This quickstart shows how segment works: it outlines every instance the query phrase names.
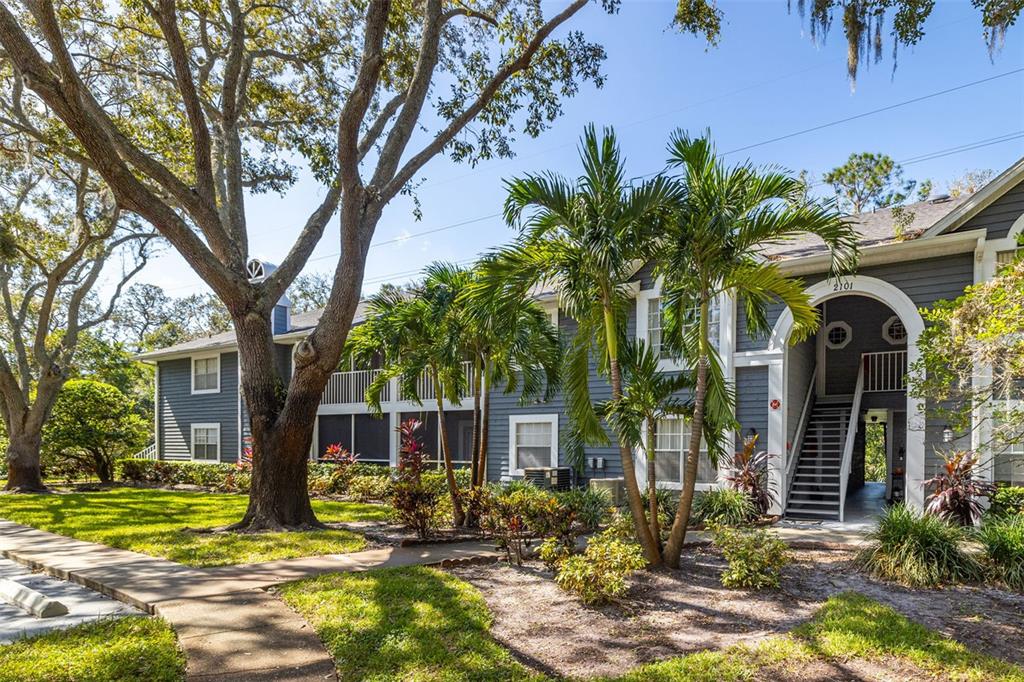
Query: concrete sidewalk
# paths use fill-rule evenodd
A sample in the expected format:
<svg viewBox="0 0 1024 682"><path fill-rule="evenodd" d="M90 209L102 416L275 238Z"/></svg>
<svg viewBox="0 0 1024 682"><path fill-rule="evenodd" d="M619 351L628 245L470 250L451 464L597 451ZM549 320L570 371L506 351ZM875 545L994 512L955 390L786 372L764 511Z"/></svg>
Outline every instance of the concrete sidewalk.
<svg viewBox="0 0 1024 682"><path fill-rule="evenodd" d="M69 580L166 619L174 628L187 659L189 680L294 680L335 679L335 665L310 626L278 599L264 590L275 585L331 572L355 572L378 568L418 565L438 565L496 558L503 555L486 543L476 542L426 545L418 547L373 549L361 552L203 569L190 567L155 557L61 536L0 519L0 556L65 580Z"/></svg>

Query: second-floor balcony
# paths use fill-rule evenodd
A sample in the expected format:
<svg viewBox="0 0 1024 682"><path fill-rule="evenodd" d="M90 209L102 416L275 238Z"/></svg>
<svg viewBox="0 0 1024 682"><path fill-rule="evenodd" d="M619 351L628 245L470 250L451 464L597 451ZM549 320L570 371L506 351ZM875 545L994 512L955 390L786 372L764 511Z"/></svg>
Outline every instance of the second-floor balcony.
<svg viewBox="0 0 1024 682"><path fill-rule="evenodd" d="M382 370L378 369L339 371L332 374L324 390L321 405L360 405L365 404L366 391L374 380L379 376ZM380 402L383 404L400 403L404 405L414 404L413 397L401 391L396 380L392 380L382 389ZM417 380L416 392L420 401L431 408L435 400L434 382L425 371ZM462 367L466 381L464 390L460 392L460 400L471 396L470 389L472 374L472 361L463 361Z"/></svg>

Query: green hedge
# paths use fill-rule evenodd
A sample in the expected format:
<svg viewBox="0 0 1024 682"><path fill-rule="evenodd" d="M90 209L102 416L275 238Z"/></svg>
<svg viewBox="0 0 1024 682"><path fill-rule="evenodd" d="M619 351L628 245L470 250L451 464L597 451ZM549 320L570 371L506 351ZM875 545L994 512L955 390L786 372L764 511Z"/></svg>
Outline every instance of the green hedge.
<svg viewBox="0 0 1024 682"><path fill-rule="evenodd" d="M990 497L990 505L989 512L994 516L1003 516L1024 515L1024 486L999 486Z"/></svg>

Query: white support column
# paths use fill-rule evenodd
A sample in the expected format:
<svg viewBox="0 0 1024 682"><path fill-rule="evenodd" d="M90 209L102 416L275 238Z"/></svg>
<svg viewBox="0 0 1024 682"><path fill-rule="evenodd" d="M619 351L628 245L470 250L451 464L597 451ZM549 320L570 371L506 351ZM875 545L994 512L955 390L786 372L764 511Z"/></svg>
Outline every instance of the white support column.
<svg viewBox="0 0 1024 682"><path fill-rule="evenodd" d="M776 491L783 491L785 483L785 441L786 437L784 416L786 407L785 400L784 358L780 357L771 360L768 366L768 403L765 407L768 411L768 429L766 449L770 456L769 474L770 484ZM770 514L782 514L782 502L780 493L773 502ZM779 401L779 406L773 410L772 405L773 400Z"/></svg>
<svg viewBox="0 0 1024 682"><path fill-rule="evenodd" d="M319 445L319 415L314 419L313 433L310 446L309 460L313 462L317 461L317 452Z"/></svg>
<svg viewBox="0 0 1024 682"><path fill-rule="evenodd" d="M160 370L159 363L155 364L154 379L154 433L155 459L162 459L161 453L160 424L160 390L159 392Z"/></svg>
<svg viewBox="0 0 1024 682"><path fill-rule="evenodd" d="M389 463L392 468L397 468L398 464L399 449L400 445L398 430L400 419L400 413L396 411L389 412L389 423L390 427L389 438Z"/></svg>

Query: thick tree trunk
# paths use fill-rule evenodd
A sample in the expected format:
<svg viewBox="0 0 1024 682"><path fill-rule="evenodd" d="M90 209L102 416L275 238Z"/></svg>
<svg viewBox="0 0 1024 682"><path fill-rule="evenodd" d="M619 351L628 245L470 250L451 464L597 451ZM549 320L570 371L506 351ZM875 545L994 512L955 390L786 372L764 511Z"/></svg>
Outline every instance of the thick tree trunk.
<svg viewBox="0 0 1024 682"><path fill-rule="evenodd" d="M8 431L8 443L6 451L8 474L6 489L11 491L22 492L45 492L47 488L42 481L40 463L40 455L41 437L39 431L31 432L20 431L17 427Z"/></svg>
<svg viewBox="0 0 1024 682"><path fill-rule="evenodd" d="M664 554L666 563L670 568L678 568L692 508L703 428L708 379L708 321L709 307L706 300L701 305L700 317L699 347L693 418L691 424L691 433L684 474L683 486L677 511Z"/></svg>
<svg viewBox="0 0 1024 682"><path fill-rule="evenodd" d="M455 526L462 526L465 522L465 515L460 494L454 472L454 467L450 452L449 442L443 402L443 393L439 380L438 373L434 370L432 377L437 408L439 431L446 478L453 505L453 522Z"/></svg>
<svg viewBox="0 0 1024 682"><path fill-rule="evenodd" d="M110 483L113 479L113 463L112 459L103 453L97 452L93 453L94 469L98 479L102 483Z"/></svg>
<svg viewBox="0 0 1024 682"><path fill-rule="evenodd" d="M232 531L298 530L323 527L314 514L308 493L308 457L311 444L313 425L321 393L314 387L318 378L309 376L311 368L306 367L302 381L292 380L287 393L275 366L269 319L259 315L251 314L235 320L242 371L242 385L250 418L252 441L253 470L248 507L241 521L231 526ZM222 448L233 447L231 443L221 443ZM286 394L288 398L288 410L284 412Z"/></svg>
<svg viewBox="0 0 1024 682"><path fill-rule="evenodd" d="M651 534L642 501L631 446L620 438L619 445L628 502L637 536L647 561L653 567L660 566L663 561L656 540ZM608 307L605 311L605 330L609 354L609 368L613 401L622 397L622 385L621 372L618 359L618 335L612 310Z"/></svg>

